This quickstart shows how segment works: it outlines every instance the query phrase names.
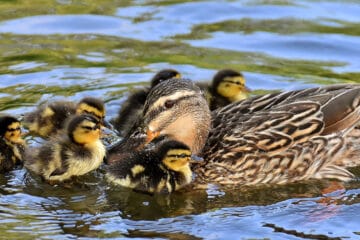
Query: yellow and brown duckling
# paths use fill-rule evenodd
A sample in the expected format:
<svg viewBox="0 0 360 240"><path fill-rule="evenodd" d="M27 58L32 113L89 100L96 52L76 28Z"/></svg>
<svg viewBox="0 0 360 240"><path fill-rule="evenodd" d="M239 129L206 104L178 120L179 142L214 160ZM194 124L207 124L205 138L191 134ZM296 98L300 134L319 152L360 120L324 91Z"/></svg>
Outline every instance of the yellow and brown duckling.
<svg viewBox="0 0 360 240"><path fill-rule="evenodd" d="M101 125L99 120L92 115L86 114L72 116L68 121L66 129L67 132L58 135L51 138L40 147L26 151L26 156L25 167L36 174L41 176L46 181L50 183L62 182L69 179L74 176L80 176L98 168L103 161L105 154L105 148L100 140L101 132Z"/></svg>
<svg viewBox="0 0 360 240"><path fill-rule="evenodd" d="M195 154L199 153L204 159L204 163L195 165L196 183L201 184L213 183L223 185L250 185L264 183L285 183L314 178L330 178L347 181L354 177L345 167L359 165L360 142L358 125L360 117L360 85L350 84L334 85L287 92L274 93L250 98L243 101L233 103L210 113L208 106L201 103L205 100L200 91L190 80L173 79L163 82L154 87L149 94L144 108L142 120L143 124L143 133L147 132L147 142L159 136L164 136L185 143Z"/></svg>
<svg viewBox="0 0 360 240"><path fill-rule="evenodd" d="M24 117L23 123L25 127L29 129L30 133L46 138L57 133L63 129L66 119L72 115L77 114L84 114L84 113L93 115L103 122L105 115L105 111L104 102L100 99L89 97L85 97L77 104L72 102L64 101L58 101L40 105L36 111L28 113Z"/></svg>
<svg viewBox="0 0 360 240"><path fill-rule="evenodd" d="M134 123L141 115L142 109L144 105L147 96L151 88L155 86L159 83L165 80L173 78L180 78L181 76L179 72L173 69L165 69L158 72L152 79L149 87L139 89L129 95L128 99L122 104L121 108L117 117L113 121L114 128L120 132L121 136L126 136L129 132Z"/></svg>
<svg viewBox="0 0 360 240"><path fill-rule="evenodd" d="M163 140L155 143L151 146L139 151L133 153L124 159L113 164L107 166L107 171L106 175L107 179L115 185L131 188L138 191L149 193L170 193L178 190L192 181L192 172L190 168L191 152L189 148L182 143L172 140Z"/></svg>
<svg viewBox="0 0 360 240"><path fill-rule="evenodd" d="M207 84L198 83L199 87L206 91L206 97L209 103L210 110L214 110L218 108L223 107L233 102L236 102L248 98L250 90L245 86L245 79L242 73L231 69L224 69L217 72L214 76L210 86Z"/></svg>
<svg viewBox="0 0 360 240"><path fill-rule="evenodd" d="M0 174L11 170L17 165L21 165L23 161L23 157L26 145L24 141L21 136L22 135L21 130L21 124L19 120L11 116L5 115L0 117Z"/></svg>

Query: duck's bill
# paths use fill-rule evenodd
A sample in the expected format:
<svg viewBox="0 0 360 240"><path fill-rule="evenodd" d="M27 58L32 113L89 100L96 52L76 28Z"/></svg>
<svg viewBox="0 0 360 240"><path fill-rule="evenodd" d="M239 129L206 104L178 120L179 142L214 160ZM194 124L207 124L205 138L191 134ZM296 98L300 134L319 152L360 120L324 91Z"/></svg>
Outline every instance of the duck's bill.
<svg viewBox="0 0 360 240"><path fill-rule="evenodd" d="M160 134L160 132L158 131L152 131L148 129L146 129L146 133L147 137L146 140L146 144L150 142L154 139L158 137Z"/></svg>

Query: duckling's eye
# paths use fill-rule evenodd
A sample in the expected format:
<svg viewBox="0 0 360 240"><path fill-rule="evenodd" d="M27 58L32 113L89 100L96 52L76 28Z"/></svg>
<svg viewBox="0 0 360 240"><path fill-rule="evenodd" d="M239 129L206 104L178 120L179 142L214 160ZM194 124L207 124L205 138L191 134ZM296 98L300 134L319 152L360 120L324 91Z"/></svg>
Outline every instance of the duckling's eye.
<svg viewBox="0 0 360 240"><path fill-rule="evenodd" d="M83 126L84 129L91 130L95 130L100 128L100 126L99 125L95 125L94 127L87 126Z"/></svg>
<svg viewBox="0 0 360 240"><path fill-rule="evenodd" d="M173 100L167 100L164 105L165 105L166 108L171 108L175 105L175 101Z"/></svg>
<svg viewBox="0 0 360 240"><path fill-rule="evenodd" d="M11 132L17 131L21 129L22 128L18 127L16 128L9 128L8 131Z"/></svg>

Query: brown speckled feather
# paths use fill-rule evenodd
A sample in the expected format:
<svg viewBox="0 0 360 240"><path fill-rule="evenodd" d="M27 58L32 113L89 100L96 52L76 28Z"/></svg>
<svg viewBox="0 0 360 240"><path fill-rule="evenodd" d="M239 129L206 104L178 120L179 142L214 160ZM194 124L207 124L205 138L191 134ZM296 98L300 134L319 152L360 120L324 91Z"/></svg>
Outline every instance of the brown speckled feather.
<svg viewBox="0 0 360 240"><path fill-rule="evenodd" d="M360 139L355 136L358 129L352 130L359 121L360 115L360 85L336 85L334 86L271 94L257 97L227 106L212 113L212 126L202 156L205 160L204 164L195 167L199 182L203 181L224 184L282 183L312 178L335 178L341 180L349 180L354 176L343 167L359 165L360 160L354 157L359 151Z"/></svg>

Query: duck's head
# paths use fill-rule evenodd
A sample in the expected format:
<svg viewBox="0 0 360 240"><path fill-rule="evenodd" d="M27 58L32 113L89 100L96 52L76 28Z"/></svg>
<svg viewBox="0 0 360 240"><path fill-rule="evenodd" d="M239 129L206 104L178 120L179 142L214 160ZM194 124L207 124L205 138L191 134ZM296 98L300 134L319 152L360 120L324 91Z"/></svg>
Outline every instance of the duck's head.
<svg viewBox="0 0 360 240"><path fill-rule="evenodd" d="M0 119L0 137L12 143L22 143L24 142L22 138L21 137L22 133L21 128L21 124L19 120L11 116L1 116Z"/></svg>
<svg viewBox="0 0 360 240"><path fill-rule="evenodd" d="M173 69L164 69L155 74L156 75L152 78L151 83L151 88L152 88L161 82L165 80L167 80L173 78L181 78L181 74L177 71Z"/></svg>
<svg viewBox="0 0 360 240"><path fill-rule="evenodd" d="M159 136L163 136L184 143L190 147L191 151L195 154L199 153L205 144L209 131L211 118L209 108L202 91L192 81L185 79L169 79L158 84L151 90L148 96L143 111L142 120L142 126L147 135L147 143Z"/></svg>
<svg viewBox="0 0 360 240"><path fill-rule="evenodd" d="M231 102L239 101L244 99L246 98L249 91L245 85L245 79L241 73L230 69L225 69L218 71L216 75L214 77L212 83L212 88L215 93L221 96L226 98Z"/></svg>
<svg viewBox="0 0 360 240"><path fill-rule="evenodd" d="M105 115L106 113L104 103L101 99L90 97L85 97L77 104L76 111L77 114L89 114L94 116L99 119L100 123L104 126L110 128L112 128L111 124L106 121L105 119Z"/></svg>
<svg viewBox="0 0 360 240"><path fill-rule="evenodd" d="M93 115L87 114L84 114L80 115L76 115L69 119L67 126L67 133L72 142L73 142L80 145L86 145L91 144L95 142L100 139L101 135L101 124L99 120L95 117Z"/></svg>

